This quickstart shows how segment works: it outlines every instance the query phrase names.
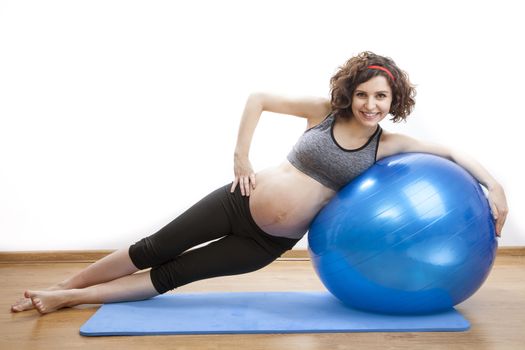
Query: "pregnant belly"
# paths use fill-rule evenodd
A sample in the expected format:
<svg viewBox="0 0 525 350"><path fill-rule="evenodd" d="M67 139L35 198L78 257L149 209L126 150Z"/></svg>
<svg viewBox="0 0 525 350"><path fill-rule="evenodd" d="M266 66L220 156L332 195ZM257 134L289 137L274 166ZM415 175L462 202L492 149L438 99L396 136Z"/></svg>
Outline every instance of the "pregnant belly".
<svg viewBox="0 0 525 350"><path fill-rule="evenodd" d="M308 229L310 223L318 212L336 193L298 170L286 161L277 167L264 170L256 174L256 189L252 191L249 201L251 214L258 226L266 232L272 235L291 238L301 238Z"/></svg>

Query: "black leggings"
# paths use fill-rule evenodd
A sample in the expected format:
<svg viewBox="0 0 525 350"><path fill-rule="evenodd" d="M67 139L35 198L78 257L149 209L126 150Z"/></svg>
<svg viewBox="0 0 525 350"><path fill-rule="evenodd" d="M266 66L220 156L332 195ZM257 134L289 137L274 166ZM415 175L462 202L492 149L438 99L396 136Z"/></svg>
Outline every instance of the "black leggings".
<svg viewBox="0 0 525 350"><path fill-rule="evenodd" d="M231 183L212 192L153 235L142 239L129 247L129 255L135 266L140 269L152 267L150 274L153 285L159 294L191 282L207 278L245 273L257 270L269 264L295 245L299 240L269 235L256 225L249 211L249 197L242 196L238 185L234 193L230 193ZM190 249L195 246L212 240L216 240L202 247Z"/></svg>

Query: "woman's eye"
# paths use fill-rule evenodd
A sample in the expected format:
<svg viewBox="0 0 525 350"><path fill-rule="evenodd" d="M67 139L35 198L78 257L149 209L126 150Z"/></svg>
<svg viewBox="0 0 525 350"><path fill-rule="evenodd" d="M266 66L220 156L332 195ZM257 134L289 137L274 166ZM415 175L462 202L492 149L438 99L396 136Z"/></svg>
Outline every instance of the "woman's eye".
<svg viewBox="0 0 525 350"><path fill-rule="evenodd" d="M378 97L379 98L384 99L382 98L386 98L386 95L384 94L379 94Z"/></svg>

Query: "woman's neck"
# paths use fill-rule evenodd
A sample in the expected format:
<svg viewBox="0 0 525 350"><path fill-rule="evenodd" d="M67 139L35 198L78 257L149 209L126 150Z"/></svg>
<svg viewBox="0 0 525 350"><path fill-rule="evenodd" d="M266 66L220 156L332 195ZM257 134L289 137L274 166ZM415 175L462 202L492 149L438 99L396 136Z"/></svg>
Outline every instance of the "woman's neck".
<svg viewBox="0 0 525 350"><path fill-rule="evenodd" d="M349 117L351 118L339 118L338 123L339 122L342 128L346 129L351 136L356 139L368 140L375 132L377 129L377 125L373 126L367 126L360 123L355 118Z"/></svg>

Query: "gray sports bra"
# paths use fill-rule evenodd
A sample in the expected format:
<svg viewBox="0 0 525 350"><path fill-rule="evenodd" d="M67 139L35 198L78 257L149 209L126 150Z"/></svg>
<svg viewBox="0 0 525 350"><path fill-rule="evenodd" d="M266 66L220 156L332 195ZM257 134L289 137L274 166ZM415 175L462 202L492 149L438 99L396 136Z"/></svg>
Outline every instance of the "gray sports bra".
<svg viewBox="0 0 525 350"><path fill-rule="evenodd" d="M321 123L305 131L287 156L288 161L299 170L329 188L337 191L350 181L362 173L376 162L377 149L382 130L379 125L374 133L363 146L356 149L350 150L344 148L339 145L335 139L333 132L333 128L335 121L334 115L331 112Z"/></svg>

